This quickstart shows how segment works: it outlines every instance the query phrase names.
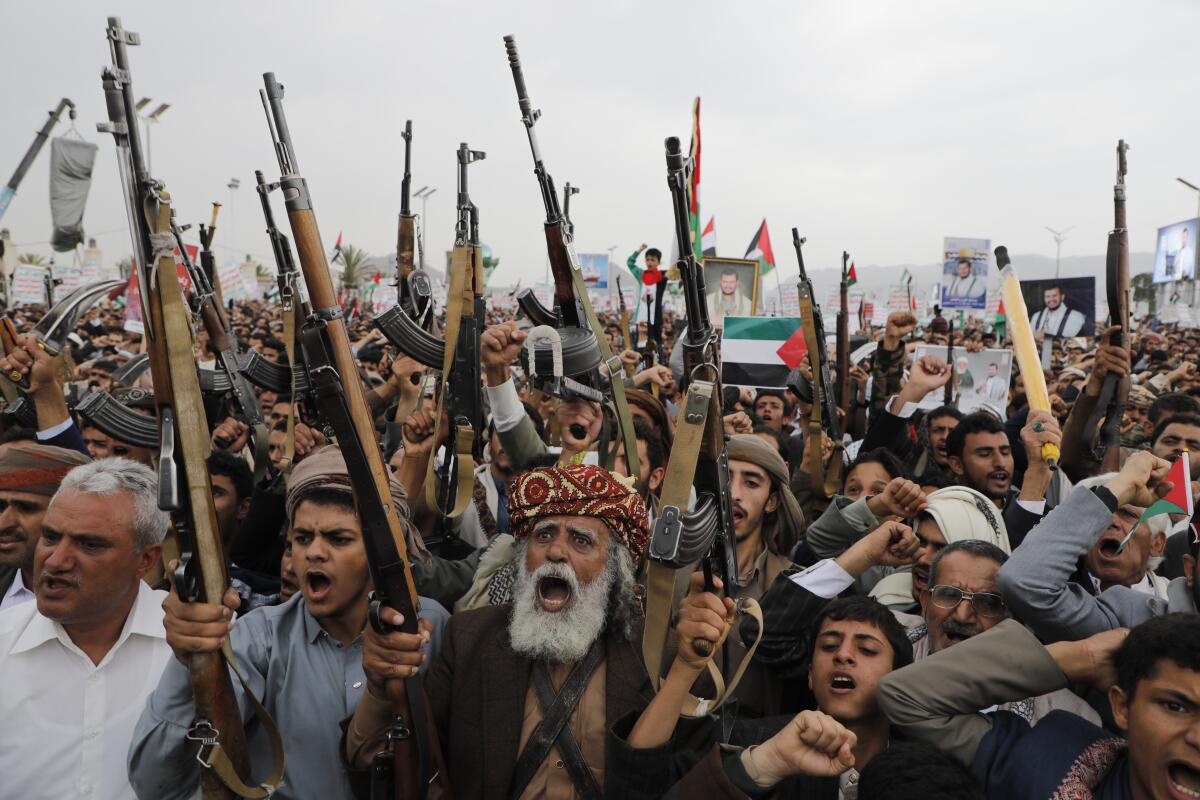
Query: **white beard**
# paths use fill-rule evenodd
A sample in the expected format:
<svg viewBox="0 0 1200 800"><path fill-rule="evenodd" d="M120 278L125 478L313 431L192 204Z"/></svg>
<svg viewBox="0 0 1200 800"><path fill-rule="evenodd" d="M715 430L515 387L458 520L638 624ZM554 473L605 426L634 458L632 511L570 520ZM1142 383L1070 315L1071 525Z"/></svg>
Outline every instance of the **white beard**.
<svg viewBox="0 0 1200 800"><path fill-rule="evenodd" d="M563 563L546 562L531 573L527 571L523 549L517 555L517 576L513 591L513 608L509 627L511 643L516 652L528 658L563 664L580 661L603 630L608 617L610 592L616 575L611 558L603 571L590 582L581 584L571 567ZM538 581L544 577L555 577L567 581L571 588L571 598L567 606L558 612L547 612L539 604L537 591Z"/></svg>

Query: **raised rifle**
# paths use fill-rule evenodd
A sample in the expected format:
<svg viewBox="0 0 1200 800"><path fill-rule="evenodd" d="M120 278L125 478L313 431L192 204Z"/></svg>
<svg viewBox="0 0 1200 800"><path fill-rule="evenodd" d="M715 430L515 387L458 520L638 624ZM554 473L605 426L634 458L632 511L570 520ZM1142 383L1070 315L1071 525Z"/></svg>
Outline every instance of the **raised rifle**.
<svg viewBox="0 0 1200 800"><path fill-rule="evenodd" d="M846 411L848 423L853 421L849 372L850 366L849 314L848 309L848 268L849 256L847 251L842 252L842 269L839 290L839 310L836 322L837 394L838 405Z"/></svg>
<svg viewBox="0 0 1200 800"><path fill-rule="evenodd" d="M412 634L418 633L418 596L409 566L406 540L390 490L389 474L377 443L374 423L354 360L305 179L300 174L283 106L284 88L271 73L265 73L261 94L281 174L279 182L269 187L281 189L306 288L313 307L301 335L313 396L333 431L346 463L362 528L368 567L374 589L370 605L370 623L380 633L395 629L381 618L380 608L387 605L404 616L400 630ZM411 782L397 781L396 797L424 797L429 785L429 767L437 751L436 736L427 719L419 678L388 680L387 691L396 719L389 735L396 775L412 778Z"/></svg>
<svg viewBox="0 0 1200 800"><path fill-rule="evenodd" d="M201 246L199 254L201 267L204 271L208 281L212 285L217 304L222 307L225 305L223 293L215 261L215 257L211 249L213 240L215 236L217 219L221 203L214 201L212 205L212 211L209 224L205 226L202 222L199 227L199 235Z"/></svg>
<svg viewBox="0 0 1200 800"><path fill-rule="evenodd" d="M943 401L945 406L955 406L955 395L958 379L954 355L954 326L953 315L948 320L946 363L950 373L944 388L944 394Z"/></svg>
<svg viewBox="0 0 1200 800"><path fill-rule="evenodd" d="M616 276L615 280L618 291L619 315L623 350L636 350L636 342L634 333L631 329L631 319L621 287L620 276ZM632 377L635 373L636 367L632 365L626 365L625 369L628 375Z"/></svg>
<svg viewBox="0 0 1200 800"><path fill-rule="evenodd" d="M543 308L530 289L518 294L518 303L535 325L549 325L558 329L562 345L562 376L599 391L598 369L602 361L607 366L615 410L623 441L625 460L631 475L639 474L637 449L632 420L625 394L620 359L613 354L589 300L581 269L573 245L573 231L559 204L553 181L544 164L534 129L542 111L533 108L526 87L517 47L513 36L504 36L504 42L515 85L522 122L525 127L534 163L534 169L546 214L544 231L554 287L554 309ZM536 362L536 370L526 370L541 376L554 374L552 348L546 341L545 346L536 348L530 356ZM559 384L568 390L567 398L582 395L562 380ZM601 451L605 462L610 451L606 448Z"/></svg>
<svg viewBox="0 0 1200 800"><path fill-rule="evenodd" d="M402 135L405 143L404 172L401 184L401 209L398 222L397 245L396 282L400 308L409 316L426 327L432 324L432 290L428 274L422 268L415 265L415 251L417 240L414 214L411 210L411 164L412 120L407 120Z"/></svg>
<svg viewBox="0 0 1200 800"><path fill-rule="evenodd" d="M139 283L146 341L154 382L154 397L161 439L158 462L158 507L171 513L180 549L180 562L174 576L175 590L183 601L220 604L229 583L206 460L212 449L192 346L191 321L176 274L175 238L171 225L171 199L161 184L150 176L143 161L126 47L141 43L137 34L123 30L119 18L109 17L107 32L113 64L102 73L109 122L98 127L114 136ZM203 798L265 798L271 795L283 776L283 748L276 726L243 682L246 697L270 735L276 767L260 788L245 784L250 775L243 723L231 683L232 652L227 641L220 652L192 654L188 660L196 718L186 737L196 742Z"/></svg>
<svg viewBox="0 0 1200 800"><path fill-rule="evenodd" d="M825 335L821 311L816 301L811 281L807 275L803 259L802 248L805 241L794 227L792 233L799 269L798 290L800 315L812 373L811 384L813 399L805 436L804 468L809 474L814 495L826 499L831 498L841 487L842 463L841 456L842 446L840 429L826 351ZM822 437L822 431L834 441L834 452L827 469L824 463Z"/></svg>
<svg viewBox="0 0 1200 800"><path fill-rule="evenodd" d="M565 221L566 230L573 236L574 230L574 226L569 214L570 208L570 198L581 191L579 187L573 186L569 181L564 184L563 195L563 217Z"/></svg>
<svg viewBox="0 0 1200 800"><path fill-rule="evenodd" d="M210 247L215 230L216 208L213 209L212 225L201 230L202 256L207 252L207 265L199 268L192 262L183 239L184 229L171 220L171 227L181 259L192 283L191 304L194 315L198 317L204 326L218 371L226 376L229 390L222 397L228 401L227 408L219 408L219 412L230 411L233 417L251 428L254 447L255 481L260 481L264 477L269 460L267 445L268 434L262 409L249 382L241 371L242 362L236 337L232 331L219 297L210 279L215 264ZM227 447L230 442L222 442L220 446Z"/></svg>
<svg viewBox="0 0 1200 800"><path fill-rule="evenodd" d="M677 264L684 293L688 323L686 333L676 346L682 347L684 396L658 513L647 549L647 603L642 655L655 688L659 685L664 647L673 607L677 571L699 562L708 591L715 591L714 577L720 578L724 594L733 596L738 574L728 457L722 417L719 337L709 318L703 272L691 245L687 187L693 161L682 153L678 137L669 137L665 143L667 179L671 195L679 257ZM708 702L692 698L682 712L693 716L717 707L739 681L741 671L754 655L752 647L725 691ZM694 647L705 656L712 651L714 643L699 639ZM685 515L690 493L694 487L697 499L695 511Z"/></svg>
<svg viewBox="0 0 1200 800"><path fill-rule="evenodd" d="M1126 153L1129 147L1122 138L1117 145L1117 174L1113 189L1114 227L1108 234L1106 261L1106 292L1109 311L1109 325L1121 327L1109 337L1109 344L1126 348L1130 347L1129 294L1129 250L1126 211L1125 178L1127 167ZM1095 408L1084 428L1084 441L1089 447L1094 441L1093 457L1105 472L1114 472L1120 467L1120 442L1121 426L1130 388L1130 377L1110 373L1105 376Z"/></svg>

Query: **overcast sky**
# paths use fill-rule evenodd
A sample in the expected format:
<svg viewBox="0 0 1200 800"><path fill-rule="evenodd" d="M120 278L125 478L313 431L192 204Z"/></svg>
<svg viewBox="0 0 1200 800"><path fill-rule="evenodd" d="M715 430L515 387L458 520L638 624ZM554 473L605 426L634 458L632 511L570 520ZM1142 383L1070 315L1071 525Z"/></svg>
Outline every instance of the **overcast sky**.
<svg viewBox="0 0 1200 800"><path fill-rule="evenodd" d="M461 140L489 154L471 169L471 195L480 209L482 238L502 261L496 283L540 280L544 267L543 213L502 41L505 33L517 36L531 98L545 113L537 129L547 164L559 187L567 180L583 188L571 203L580 252L614 251L621 262L642 241L669 251L671 213L662 144L667 135L689 137L691 99L702 96L702 215L715 215L719 251L739 258L765 215L784 276L795 272L789 230L795 224L808 238L809 267L832 267L847 248L859 266L935 262L945 235L990 238L1017 253L1054 253L1049 227L1073 226L1063 255L1104 252L1118 137L1129 140L1129 218L1133 251L1153 251L1156 227L1196 215L1196 195L1174 181L1180 175L1200 185L1200 105L1186 85L1195 71L1200 5L1192 0L1153 2L760 2L381 2L40 2L5 3L4 112L0 136L0 181L14 168L48 110L64 94L78 103L78 131L101 147L85 223L111 259L130 252L111 137L94 131L105 115L99 70L109 62L104 14L117 12L144 43L131 51L135 94L173 104L152 133L153 173L165 181L185 221L207 220L210 201L222 201L217 244L270 260L252 177L255 168L279 175L257 92L268 69L287 87L286 104L301 172L308 179L327 250L338 234L377 255L394 251L403 157L400 132L407 117L415 121L413 184L438 187L428 207L429 255L435 264L451 241L454 219L454 151ZM46 148L2 222L25 250L48 252L49 232ZM229 178L241 179L230 211Z"/></svg>

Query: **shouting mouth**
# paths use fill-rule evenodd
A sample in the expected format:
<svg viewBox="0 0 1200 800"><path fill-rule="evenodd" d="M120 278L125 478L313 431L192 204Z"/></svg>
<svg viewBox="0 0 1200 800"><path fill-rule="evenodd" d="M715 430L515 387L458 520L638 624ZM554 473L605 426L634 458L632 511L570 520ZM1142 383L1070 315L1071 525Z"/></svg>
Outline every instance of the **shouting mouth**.
<svg viewBox="0 0 1200 800"><path fill-rule="evenodd" d="M1200 770L1181 762L1174 762L1168 766L1169 784L1173 795L1183 800L1191 798L1200 798Z"/></svg>
<svg viewBox="0 0 1200 800"><path fill-rule="evenodd" d="M59 576L48 574L43 574L40 579L39 583L40 589L39 595L44 598L49 599L56 599L64 596L78 586L75 582Z"/></svg>
<svg viewBox="0 0 1200 800"><path fill-rule="evenodd" d="M836 672L831 676L830 687L830 691L836 695L845 695L853 692L856 687L856 682L849 674L842 672Z"/></svg>
<svg viewBox="0 0 1200 800"><path fill-rule="evenodd" d="M542 609L550 613L556 613L569 605L572 595L571 585L566 579L550 576L544 576L537 582L537 598Z"/></svg>
<svg viewBox="0 0 1200 800"><path fill-rule="evenodd" d="M319 602L324 599L327 598L332 588L332 581L331 577L324 573L316 570L309 570L304 576L306 599L310 602Z"/></svg>
<svg viewBox="0 0 1200 800"><path fill-rule="evenodd" d="M1102 540L1097 549L1100 556L1106 560L1114 560L1119 557L1120 553L1121 537L1110 537Z"/></svg>
<svg viewBox="0 0 1200 800"><path fill-rule="evenodd" d="M995 483L1007 485L1011 479L1010 473L1004 470L991 471L988 476L989 480Z"/></svg>

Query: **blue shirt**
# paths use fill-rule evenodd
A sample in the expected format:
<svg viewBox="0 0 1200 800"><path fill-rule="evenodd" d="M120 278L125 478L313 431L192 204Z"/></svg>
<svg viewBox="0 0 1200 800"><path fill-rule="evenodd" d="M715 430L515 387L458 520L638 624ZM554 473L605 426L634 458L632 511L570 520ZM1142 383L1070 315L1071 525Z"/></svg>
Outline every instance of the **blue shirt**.
<svg viewBox="0 0 1200 800"><path fill-rule="evenodd" d="M335 641L308 611L301 592L282 605L259 608L238 619L230 635L238 670L280 728L286 753L285 775L275 798L352 798L350 783L338 752L341 735L340 723L352 715L362 694L368 690L363 670L361 637L345 644ZM199 746L185 737L194 720L193 698L188 671L178 659L171 659L156 689L151 694L135 728L128 755L129 779L139 797L182 798L197 796L200 767L195 758ZM259 720L253 717L236 677L233 685L246 730L253 780L246 781L250 786L268 777L272 762L270 744ZM449 612L435 601L420 597L421 617L434 623L429 664L438 651Z"/></svg>

